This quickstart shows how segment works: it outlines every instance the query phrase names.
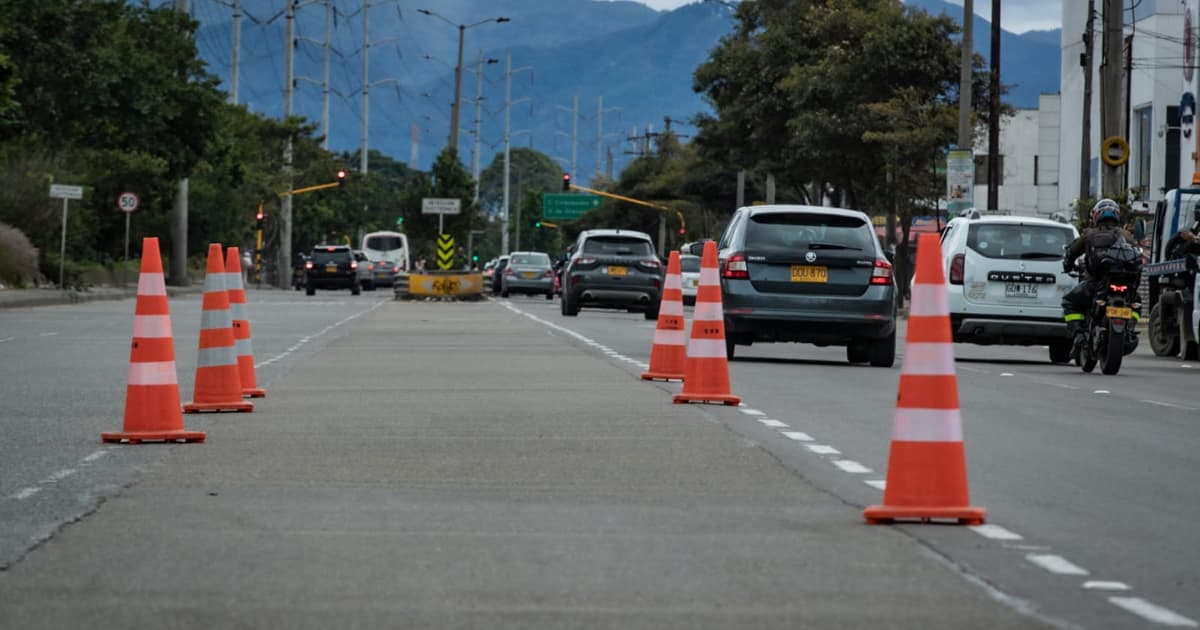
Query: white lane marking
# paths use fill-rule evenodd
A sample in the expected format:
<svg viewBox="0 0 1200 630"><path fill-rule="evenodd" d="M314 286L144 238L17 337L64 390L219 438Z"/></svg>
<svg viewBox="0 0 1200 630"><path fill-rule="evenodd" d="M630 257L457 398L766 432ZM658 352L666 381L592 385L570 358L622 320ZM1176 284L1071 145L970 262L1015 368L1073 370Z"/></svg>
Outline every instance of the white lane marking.
<svg viewBox="0 0 1200 630"><path fill-rule="evenodd" d="M793 440L802 441L811 441L814 439L809 435L802 432L796 432L786 431L781 433L786 437Z"/></svg>
<svg viewBox="0 0 1200 630"><path fill-rule="evenodd" d="M763 416L767 414L759 410L751 408L741 408L740 411L744 414L754 416Z"/></svg>
<svg viewBox="0 0 1200 630"><path fill-rule="evenodd" d="M302 347L313 339L321 336L335 328L369 313L390 301L385 299L364 310L349 316L324 328L316 333L303 337L295 344L283 352L270 358L255 364L255 368L260 368L280 360L286 357Z"/></svg>
<svg viewBox="0 0 1200 630"><path fill-rule="evenodd" d="M1138 597L1109 597L1108 600L1115 605L1155 623L1163 625L1178 627L1200 627L1200 623Z"/></svg>
<svg viewBox="0 0 1200 630"><path fill-rule="evenodd" d="M804 445L812 452L818 454L836 455L841 454L840 451L832 446L824 445Z"/></svg>
<svg viewBox="0 0 1200 630"><path fill-rule="evenodd" d="M886 490L886 480L864 480L864 483L870 486L880 490Z"/></svg>
<svg viewBox="0 0 1200 630"><path fill-rule="evenodd" d="M14 495L13 494L13 498L19 500L23 500L33 496L39 492L41 488L33 487L28 487L21 490Z"/></svg>
<svg viewBox="0 0 1200 630"><path fill-rule="evenodd" d="M1179 367L1186 369L1191 369L1193 366L1190 364L1183 364Z"/></svg>
<svg viewBox="0 0 1200 630"><path fill-rule="evenodd" d="M45 337L54 336L58 335L58 332L47 332L45 333L41 333L40 332L39 337Z"/></svg>
<svg viewBox="0 0 1200 630"><path fill-rule="evenodd" d="M1014 375L1013 373L1009 372L1004 372L1000 374L1000 376L1005 377L1009 377Z"/></svg>
<svg viewBox="0 0 1200 630"><path fill-rule="evenodd" d="M77 471L74 469L64 469L55 472L48 476L47 478L43 479L41 483L54 483L72 475Z"/></svg>
<svg viewBox="0 0 1200 630"><path fill-rule="evenodd" d="M985 524L986 525L969 526L969 529L986 538L997 540L1023 540L1022 536L997 525Z"/></svg>
<svg viewBox="0 0 1200 630"><path fill-rule="evenodd" d="M1106 390L1100 389L1098 390L1094 390L1095 395L1096 394L1110 394L1111 392L1110 390Z"/></svg>
<svg viewBox="0 0 1200 630"><path fill-rule="evenodd" d="M873 472L871 469L853 460L835 460L833 463L847 473L862 474Z"/></svg>
<svg viewBox="0 0 1200 630"><path fill-rule="evenodd" d="M1047 383L1050 385L1061 388L1066 389L1075 390L1080 389L1076 386L1066 384L1056 383Z"/></svg>
<svg viewBox="0 0 1200 630"><path fill-rule="evenodd" d="M11 337L0 338L0 343L2 343L14 340L16 338L9 336Z"/></svg>
<svg viewBox="0 0 1200 630"><path fill-rule="evenodd" d="M775 419L760 418L759 422L768 427L779 428L790 428L787 424Z"/></svg>
<svg viewBox="0 0 1200 630"><path fill-rule="evenodd" d="M1146 399L1141 401L1142 402L1149 404L1177 409L1188 411L1195 411L1200 410L1200 408L1191 407L1165 402Z"/></svg>
<svg viewBox="0 0 1200 630"><path fill-rule="evenodd" d="M1055 574L1064 575L1088 575L1088 571L1072 563L1061 556L1050 554L1027 554L1026 559L1032 563Z"/></svg>
<svg viewBox="0 0 1200 630"><path fill-rule="evenodd" d="M1083 585L1084 589L1096 590L1119 591L1127 591L1131 589L1127 584L1115 581L1086 581Z"/></svg>
<svg viewBox="0 0 1200 630"><path fill-rule="evenodd" d="M82 462L92 462L107 454L108 450L99 450L94 452L83 458Z"/></svg>

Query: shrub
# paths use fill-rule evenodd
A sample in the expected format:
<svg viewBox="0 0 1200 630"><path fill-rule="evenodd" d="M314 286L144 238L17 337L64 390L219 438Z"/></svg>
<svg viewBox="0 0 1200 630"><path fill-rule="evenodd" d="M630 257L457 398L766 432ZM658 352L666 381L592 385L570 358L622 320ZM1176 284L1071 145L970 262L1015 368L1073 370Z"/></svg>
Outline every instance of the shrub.
<svg viewBox="0 0 1200 630"><path fill-rule="evenodd" d="M0 222L0 282L7 285L21 287L34 284L38 276L38 251L24 233L18 229Z"/></svg>

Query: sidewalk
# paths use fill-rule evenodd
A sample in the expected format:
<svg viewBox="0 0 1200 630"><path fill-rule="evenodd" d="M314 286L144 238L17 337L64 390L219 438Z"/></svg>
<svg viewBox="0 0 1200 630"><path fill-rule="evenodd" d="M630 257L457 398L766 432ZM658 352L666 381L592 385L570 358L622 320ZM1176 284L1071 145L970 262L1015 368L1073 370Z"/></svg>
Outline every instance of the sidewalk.
<svg viewBox="0 0 1200 630"><path fill-rule="evenodd" d="M897 528L864 525L861 511L820 490L698 408L672 404L664 386L643 383L627 368L492 303L393 303L354 323L353 334L332 342L315 360L296 366L250 413L186 418L187 427L209 431L205 445L113 447L107 457L121 457L121 448L163 448L166 456L146 476L0 575L0 627L25 628L908 628L1036 628L1038 621L1017 614Z"/></svg>
<svg viewBox="0 0 1200 630"><path fill-rule="evenodd" d="M133 282L127 287L115 287L103 286L91 287L86 290L61 290L57 288L17 289L0 289L0 308L20 308L72 304L104 300L120 300L136 297L137 282ZM202 284L186 287L167 286L167 291L170 296L198 293L202 293Z"/></svg>

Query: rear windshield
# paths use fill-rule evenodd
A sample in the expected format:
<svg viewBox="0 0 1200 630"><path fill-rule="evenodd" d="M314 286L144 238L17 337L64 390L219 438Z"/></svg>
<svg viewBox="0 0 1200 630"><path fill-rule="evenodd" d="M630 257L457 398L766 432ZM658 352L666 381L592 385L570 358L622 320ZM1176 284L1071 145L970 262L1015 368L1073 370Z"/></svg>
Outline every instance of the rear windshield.
<svg viewBox="0 0 1200 630"><path fill-rule="evenodd" d="M328 262L343 262L350 258L350 252L347 250L336 250L332 252L322 249L312 251L312 261L316 266Z"/></svg>
<svg viewBox="0 0 1200 630"><path fill-rule="evenodd" d="M968 232L967 245L970 249L983 256L994 259L1061 259L1064 254L1064 247L1074 239L1070 228L1056 226L1009 224L976 224L970 225Z"/></svg>
<svg viewBox="0 0 1200 630"><path fill-rule="evenodd" d="M700 259L697 257L685 257L681 259L681 272L699 273L700 269Z"/></svg>
<svg viewBox="0 0 1200 630"><path fill-rule="evenodd" d="M598 255L629 255L650 257L654 255L652 245L647 241L639 238L620 236L594 236L586 239L581 252Z"/></svg>
<svg viewBox="0 0 1200 630"><path fill-rule="evenodd" d="M403 248L403 241L399 236L380 235L378 236L369 236L366 240L366 244L365 249L388 251L398 250Z"/></svg>
<svg viewBox="0 0 1200 630"><path fill-rule="evenodd" d="M801 212L791 213L773 213L761 213L750 218L745 244L756 249L782 249L789 250L834 249L874 251L872 240L874 234L860 217Z"/></svg>
<svg viewBox="0 0 1200 630"><path fill-rule="evenodd" d="M509 261L511 265L533 266L542 267L550 267L550 260L548 255L543 253L531 253L529 254L516 254L511 257Z"/></svg>

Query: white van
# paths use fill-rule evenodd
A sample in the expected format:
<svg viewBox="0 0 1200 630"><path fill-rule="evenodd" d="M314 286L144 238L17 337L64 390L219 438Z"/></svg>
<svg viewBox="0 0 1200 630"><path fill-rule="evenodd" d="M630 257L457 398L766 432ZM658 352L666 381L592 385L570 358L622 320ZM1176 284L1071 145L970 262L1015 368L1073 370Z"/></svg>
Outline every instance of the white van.
<svg viewBox="0 0 1200 630"><path fill-rule="evenodd" d="M360 248L368 261L375 262L387 261L393 263L398 271L408 272L410 268L410 253L406 234L390 231L378 231L364 235L361 244Z"/></svg>

